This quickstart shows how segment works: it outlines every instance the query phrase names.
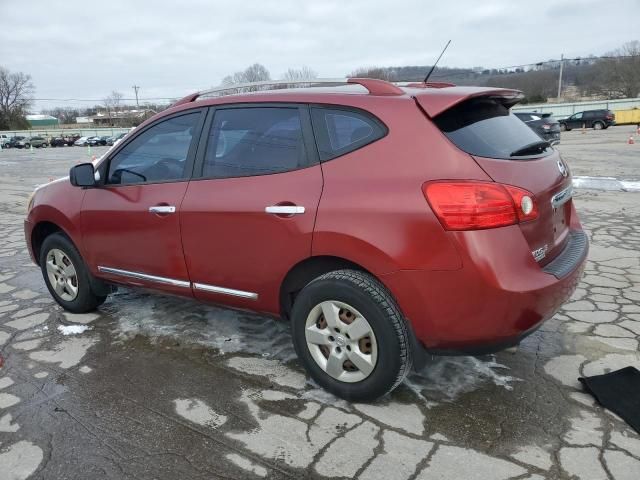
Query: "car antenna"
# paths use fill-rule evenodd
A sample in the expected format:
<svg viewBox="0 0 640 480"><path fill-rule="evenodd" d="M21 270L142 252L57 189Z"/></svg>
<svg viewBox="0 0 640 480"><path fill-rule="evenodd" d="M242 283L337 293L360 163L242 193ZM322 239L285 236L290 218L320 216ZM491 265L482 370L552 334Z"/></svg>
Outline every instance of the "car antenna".
<svg viewBox="0 0 640 480"><path fill-rule="evenodd" d="M424 83L426 84L429 78L433 72L440 59L448 47L451 42L451 40L449 40L445 46L441 53L435 62L426 76L423 82Z"/></svg>

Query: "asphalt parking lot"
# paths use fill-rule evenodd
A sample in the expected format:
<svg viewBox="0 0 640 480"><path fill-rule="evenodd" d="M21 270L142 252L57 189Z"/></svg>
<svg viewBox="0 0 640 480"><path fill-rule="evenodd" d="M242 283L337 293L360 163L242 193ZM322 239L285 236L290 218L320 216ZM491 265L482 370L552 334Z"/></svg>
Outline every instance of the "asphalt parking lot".
<svg viewBox="0 0 640 480"><path fill-rule="evenodd" d="M631 365L640 368L640 193L621 189L576 189L575 201L591 240L590 259L582 282L569 304L515 350L484 357L434 357L391 395L374 404L350 404L332 397L315 386L296 363L286 323L169 297L120 288L95 314L75 315L64 313L50 298L37 267L30 262L23 239L22 224L27 197L35 185L66 174L71 166L90 157L86 148L70 147L30 151L2 150L0 154L0 349L5 364L0 368L0 478L87 479L293 478L430 479L591 479L637 480L640 476L640 437L615 415L597 406L582 390L577 378ZM575 175L640 181L640 136L634 146L626 143L632 128L620 126L603 131L564 132L559 148ZM91 155L102 155L104 147L92 149Z"/></svg>

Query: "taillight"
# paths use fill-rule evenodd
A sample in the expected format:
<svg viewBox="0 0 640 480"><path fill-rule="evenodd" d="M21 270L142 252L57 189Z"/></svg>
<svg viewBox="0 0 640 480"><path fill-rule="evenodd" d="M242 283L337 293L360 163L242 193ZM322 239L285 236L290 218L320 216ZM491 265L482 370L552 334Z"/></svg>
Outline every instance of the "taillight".
<svg viewBox="0 0 640 480"><path fill-rule="evenodd" d="M545 130L550 130L551 126L548 124L543 124L542 127Z"/></svg>
<svg viewBox="0 0 640 480"><path fill-rule="evenodd" d="M450 230L473 230L494 228L511 225L536 219L538 215L538 209L533 194L523 189L503 184L487 182L433 182L424 184L422 188L426 198L445 229Z"/></svg>

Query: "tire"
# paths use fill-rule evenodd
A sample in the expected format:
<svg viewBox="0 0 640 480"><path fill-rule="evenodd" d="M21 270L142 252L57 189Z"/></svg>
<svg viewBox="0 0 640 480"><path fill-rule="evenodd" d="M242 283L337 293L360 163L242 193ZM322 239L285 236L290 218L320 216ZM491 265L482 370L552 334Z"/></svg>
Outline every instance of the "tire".
<svg viewBox="0 0 640 480"><path fill-rule="evenodd" d="M383 285L368 273L354 270L338 270L318 277L304 287L295 299L291 314L293 343L300 361L317 383L338 397L351 401L369 401L387 394L399 385L411 369L412 359L408 330L404 319L395 301ZM325 319L324 311L330 312L331 322ZM351 324L356 325L357 320L359 328L350 329Z"/></svg>
<svg viewBox="0 0 640 480"><path fill-rule="evenodd" d="M570 131L570 130L567 126L566 124L562 123L560 123L560 130L564 132L565 131Z"/></svg>
<svg viewBox="0 0 640 480"><path fill-rule="evenodd" d="M593 126L594 130L600 130L604 128L604 124L602 122L596 121L598 122L594 122Z"/></svg>
<svg viewBox="0 0 640 480"><path fill-rule="evenodd" d="M75 313L86 313L94 310L105 301L107 297L95 295L91 289L90 276L85 264L73 243L64 235L60 233L54 233L45 238L41 248L40 257L40 266L45 283L50 293L56 302L66 310ZM76 276L71 275L71 270L66 270L68 281L61 281L55 286L55 277L60 277L62 267L58 268L58 275L54 274L55 266L46 264L48 260L53 260L53 264L69 266L68 260ZM75 296L73 289L75 282Z"/></svg>

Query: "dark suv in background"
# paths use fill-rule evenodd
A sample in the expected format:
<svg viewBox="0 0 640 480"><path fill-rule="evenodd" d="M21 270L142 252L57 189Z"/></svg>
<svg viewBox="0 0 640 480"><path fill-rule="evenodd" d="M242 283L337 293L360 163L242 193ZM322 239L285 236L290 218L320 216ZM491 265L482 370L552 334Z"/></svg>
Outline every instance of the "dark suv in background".
<svg viewBox="0 0 640 480"><path fill-rule="evenodd" d="M590 110L576 113L560 121L560 127L562 131L568 131L574 128L582 128L583 124L587 128L592 128L597 130L601 129L605 129L615 124L615 114L610 110L601 109L597 110Z"/></svg>
<svg viewBox="0 0 640 480"><path fill-rule="evenodd" d="M514 111L513 113L543 139L554 145L560 143L560 127L559 122L554 119L551 113L528 112Z"/></svg>

